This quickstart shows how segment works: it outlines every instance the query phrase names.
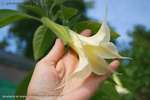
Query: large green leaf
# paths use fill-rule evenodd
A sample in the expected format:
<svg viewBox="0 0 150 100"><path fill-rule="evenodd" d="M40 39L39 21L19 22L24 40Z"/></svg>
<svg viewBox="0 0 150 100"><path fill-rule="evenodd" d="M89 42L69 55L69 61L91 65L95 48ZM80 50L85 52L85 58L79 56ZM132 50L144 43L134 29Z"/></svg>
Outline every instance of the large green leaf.
<svg viewBox="0 0 150 100"><path fill-rule="evenodd" d="M62 9L58 11L58 17L62 19L63 20L68 20L74 16L78 13L78 10L74 8L68 7L63 7Z"/></svg>
<svg viewBox="0 0 150 100"><path fill-rule="evenodd" d="M40 26L39 27L36 31L34 35L33 42L33 46L34 56L35 60L37 60L44 56L48 51L50 47L51 48L54 41L56 37L51 31L48 31L50 30L46 27L42 25Z"/></svg>
<svg viewBox="0 0 150 100"><path fill-rule="evenodd" d="M93 31L92 32L93 34L97 33L98 29L100 28L101 24L95 21L83 21L78 23L74 26L74 30L78 32L79 33L85 29L89 29ZM111 40L115 40L118 36L119 38L119 34L117 32L111 31Z"/></svg>
<svg viewBox="0 0 150 100"><path fill-rule="evenodd" d="M2 27L6 25L14 22L22 19L28 18L37 19L38 21L38 19L32 16L28 15L24 13L13 10L7 9L1 9L0 12L0 27Z"/></svg>
<svg viewBox="0 0 150 100"><path fill-rule="evenodd" d="M30 5L32 4L24 4L26 5L21 5L21 7L23 7L25 9L35 13L36 14L40 17L47 16L46 11L38 6L36 5L32 5L34 4Z"/></svg>

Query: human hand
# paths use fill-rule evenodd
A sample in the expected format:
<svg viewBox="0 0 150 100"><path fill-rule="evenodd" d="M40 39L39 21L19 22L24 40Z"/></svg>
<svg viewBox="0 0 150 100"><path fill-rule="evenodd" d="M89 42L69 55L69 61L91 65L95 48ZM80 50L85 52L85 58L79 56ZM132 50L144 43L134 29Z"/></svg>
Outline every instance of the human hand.
<svg viewBox="0 0 150 100"><path fill-rule="evenodd" d="M51 51L41 60L37 63L32 76L30 83L28 87L27 98L27 100L88 100L93 94L96 90L98 86L102 84L104 80L105 80L109 77L112 72L107 72L106 75L100 76L94 75L96 74L91 74L84 82L80 80L77 79L73 79L70 83L65 85L64 88L56 90L56 89L61 81L75 69L78 63L78 58L76 54L73 50L68 50L70 51L66 54L65 54L63 42L59 39L57 39ZM118 60L114 60L109 66L112 70L116 70L119 65L119 61ZM81 34L85 36L89 36L91 35L91 31L89 30L84 30ZM62 96L60 95L63 94Z"/></svg>

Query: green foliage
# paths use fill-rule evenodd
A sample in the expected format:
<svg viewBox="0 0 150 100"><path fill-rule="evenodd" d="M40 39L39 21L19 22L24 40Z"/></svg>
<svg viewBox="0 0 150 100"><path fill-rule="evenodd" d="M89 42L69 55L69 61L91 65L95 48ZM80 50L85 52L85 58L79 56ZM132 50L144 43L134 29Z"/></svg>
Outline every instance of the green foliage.
<svg viewBox="0 0 150 100"><path fill-rule="evenodd" d="M87 17L85 15L85 5L83 1L84 0L33 0L33 2L29 0L26 1L18 6L18 10L21 12L23 12L31 16L38 17L39 19L44 16L47 16L51 19L60 24L66 25L72 28L77 22L83 20L87 19ZM31 59L33 59L33 50L32 46L33 34L36 30L41 24L41 23L36 20L30 19L22 19L24 20L20 20L14 23L10 26L9 35L10 35L18 39L18 41L16 45L17 47L17 52L23 52L22 54L27 57ZM59 13L61 9L61 5L62 6L66 8L76 9L75 12L78 11L77 15L73 16L69 19L69 21L63 19L58 18L58 11ZM25 47L22 47L22 43L24 43L26 44ZM49 50L51 48L50 46Z"/></svg>
<svg viewBox="0 0 150 100"><path fill-rule="evenodd" d="M29 83L31 79L32 73L34 72L30 71L27 75L22 81L18 87L17 86L16 95L19 96L26 96L27 94L27 90ZM15 98L15 100L25 100L25 98Z"/></svg>
<svg viewBox="0 0 150 100"><path fill-rule="evenodd" d="M120 100L121 96L118 94L114 88L115 84L111 83L113 82L105 81L107 82L103 82L105 83L99 88L95 94L91 99L92 100Z"/></svg>
<svg viewBox="0 0 150 100"><path fill-rule="evenodd" d="M6 25L14 22L25 18L28 18L29 16L23 13L13 10L5 9L1 9L0 12L0 27L2 27Z"/></svg>
<svg viewBox="0 0 150 100"><path fill-rule="evenodd" d="M77 9L69 7L63 7L63 8L59 10L57 14L58 14L58 17L62 20L68 20L69 22L69 19L76 15L78 11Z"/></svg>
<svg viewBox="0 0 150 100"><path fill-rule="evenodd" d="M37 5L29 4L23 4L25 5L20 5L20 7L22 7L24 9L29 10L34 13L39 17L47 16L46 11L38 6Z"/></svg>
<svg viewBox="0 0 150 100"><path fill-rule="evenodd" d="M33 46L34 56L35 60L37 60L41 58L45 55L45 52L46 54L51 46L52 48L52 45L56 37L51 31L48 31L50 30L46 27L42 25L40 26L39 27L36 31L34 35L33 42Z"/></svg>
<svg viewBox="0 0 150 100"><path fill-rule="evenodd" d="M146 28L142 26L139 25L135 27L133 31L128 34L133 38L133 39L131 43L131 48L127 51L126 55L127 54L133 58L133 61L128 63L122 66L127 67L129 68L124 68L124 72L126 73L124 77L122 75L122 79L126 85L132 92L136 98L139 98L139 100L149 100L150 88L150 82L149 78L150 74L150 60L149 62L150 54L150 45L149 47L150 39L150 30L146 30Z"/></svg>
<svg viewBox="0 0 150 100"><path fill-rule="evenodd" d="M0 42L0 49L1 49L5 48L8 44L8 43L5 39L1 41Z"/></svg>

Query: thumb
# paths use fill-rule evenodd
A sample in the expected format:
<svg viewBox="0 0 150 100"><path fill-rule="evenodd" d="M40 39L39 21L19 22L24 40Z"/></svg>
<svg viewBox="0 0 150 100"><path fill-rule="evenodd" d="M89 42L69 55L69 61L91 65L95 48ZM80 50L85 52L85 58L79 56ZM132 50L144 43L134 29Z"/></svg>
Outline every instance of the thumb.
<svg viewBox="0 0 150 100"><path fill-rule="evenodd" d="M63 57L64 53L64 44L62 40L58 39L57 38L53 47L50 51L43 59L43 60L54 63L55 64Z"/></svg>

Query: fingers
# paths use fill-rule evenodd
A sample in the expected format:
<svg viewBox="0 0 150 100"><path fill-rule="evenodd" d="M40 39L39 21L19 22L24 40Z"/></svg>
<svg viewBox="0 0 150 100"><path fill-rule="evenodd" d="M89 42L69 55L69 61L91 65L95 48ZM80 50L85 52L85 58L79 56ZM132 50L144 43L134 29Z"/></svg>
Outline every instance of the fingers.
<svg viewBox="0 0 150 100"><path fill-rule="evenodd" d="M112 73L112 71L108 71L105 75L101 76L96 76L98 75L93 74L88 78L87 79L83 84L83 85L80 90L80 92L84 92L88 98L89 97L96 91L96 90L99 85L103 83L103 81L107 79ZM118 60L114 60L109 66L109 68L110 68L114 71L118 68L119 64L120 64Z"/></svg>
<svg viewBox="0 0 150 100"><path fill-rule="evenodd" d="M111 64L110 62L109 68L110 66L110 69L114 70L112 71L116 71L116 70L118 67L120 63L118 60L114 60ZM113 72L109 71L111 72L107 72L111 74Z"/></svg>
<svg viewBox="0 0 150 100"><path fill-rule="evenodd" d="M47 62L49 62L55 64L63 57L64 53L64 45L62 40L58 39L57 38L53 47L47 55L48 56L46 56L42 59Z"/></svg>
<svg viewBox="0 0 150 100"><path fill-rule="evenodd" d="M65 65L63 61L64 60L60 60L57 64L56 66L56 70L58 73L59 78L62 79L63 79L63 78L65 74Z"/></svg>
<svg viewBox="0 0 150 100"><path fill-rule="evenodd" d="M108 78L112 73L116 71L120 63L118 60L116 60L112 61L109 65L109 69L112 69L107 71L109 72L106 72L106 74L100 77L98 77L98 82L101 82Z"/></svg>
<svg viewBox="0 0 150 100"><path fill-rule="evenodd" d="M65 66L65 77L66 77L72 72L73 72L76 67L76 66L78 62L78 57L76 53L72 50L68 50L70 51L63 57L63 61Z"/></svg>
<svg viewBox="0 0 150 100"><path fill-rule="evenodd" d="M64 46L63 42L59 39L57 39L52 49L51 50L42 60L37 63L32 76L28 89L28 94L32 95L35 94L45 95L49 95L47 91L49 90L53 90L55 87L56 89L56 87L60 80L59 81L59 77L55 68L56 64L58 61L64 54Z"/></svg>
<svg viewBox="0 0 150 100"><path fill-rule="evenodd" d="M98 84L102 82L108 78L115 70L116 72L116 70L118 67L120 63L118 60L115 60L111 62L109 66L109 69L112 69L107 71L109 72L106 72L106 74L102 76L93 75L93 77L92 75L93 79L97 80L97 82Z"/></svg>
<svg viewBox="0 0 150 100"><path fill-rule="evenodd" d="M92 76L96 81L97 79L98 84L99 83L103 81L109 77L115 70L116 72L116 70L118 67L120 63L118 60L116 60L112 61L109 65L109 69L112 69L107 71L109 72L105 72L107 73L101 76L93 75ZM92 78L91 77L91 79L92 79Z"/></svg>
<svg viewBox="0 0 150 100"><path fill-rule="evenodd" d="M65 55L64 59L63 59L66 66L66 76L70 74L72 72L73 72L77 65L78 61L78 56L75 51L71 50L69 50L69 52ZM80 34L88 37L89 36L92 34L91 30L87 29L85 30L80 33Z"/></svg>
<svg viewBox="0 0 150 100"><path fill-rule="evenodd" d="M91 36L92 32L90 29L86 29L80 33L82 35L87 37Z"/></svg>

